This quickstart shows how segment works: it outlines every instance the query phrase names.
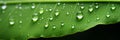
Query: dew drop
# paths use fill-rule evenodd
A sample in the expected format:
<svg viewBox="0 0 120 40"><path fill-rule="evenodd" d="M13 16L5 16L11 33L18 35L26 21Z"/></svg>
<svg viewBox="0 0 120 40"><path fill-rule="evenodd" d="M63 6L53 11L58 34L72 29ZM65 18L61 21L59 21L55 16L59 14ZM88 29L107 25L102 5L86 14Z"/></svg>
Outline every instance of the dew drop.
<svg viewBox="0 0 120 40"><path fill-rule="evenodd" d="M79 7L82 9L84 9L84 6Z"/></svg>
<svg viewBox="0 0 120 40"><path fill-rule="evenodd" d="M74 25L70 28L74 29L76 27Z"/></svg>
<svg viewBox="0 0 120 40"><path fill-rule="evenodd" d="M10 19L9 23L10 25L14 25L15 23L13 19Z"/></svg>
<svg viewBox="0 0 120 40"><path fill-rule="evenodd" d="M95 8L99 8L98 4L97 6L96 4Z"/></svg>
<svg viewBox="0 0 120 40"><path fill-rule="evenodd" d="M76 16L78 20L81 20L83 18L83 14L79 11L77 14L77 16Z"/></svg>
<svg viewBox="0 0 120 40"><path fill-rule="evenodd" d="M62 3L57 3L57 5L60 5Z"/></svg>
<svg viewBox="0 0 120 40"><path fill-rule="evenodd" d="M89 8L89 12L92 12L93 10L93 8Z"/></svg>
<svg viewBox="0 0 120 40"><path fill-rule="evenodd" d="M22 21L19 21L19 23L22 23Z"/></svg>
<svg viewBox="0 0 120 40"><path fill-rule="evenodd" d="M53 25L53 29L56 29L56 27L57 26Z"/></svg>
<svg viewBox="0 0 120 40"><path fill-rule="evenodd" d="M61 26L64 26L65 25L64 22L61 22Z"/></svg>
<svg viewBox="0 0 120 40"><path fill-rule="evenodd" d="M22 5L21 7L22 4L18 4L17 8L18 6L18 9L22 9Z"/></svg>
<svg viewBox="0 0 120 40"><path fill-rule="evenodd" d="M56 11L55 16L58 16L59 14L59 12L57 12Z"/></svg>
<svg viewBox="0 0 120 40"><path fill-rule="evenodd" d="M48 28L49 24L47 22L44 27L47 28Z"/></svg>
<svg viewBox="0 0 120 40"><path fill-rule="evenodd" d="M52 21L53 19L53 17L50 17L49 20Z"/></svg>
<svg viewBox="0 0 120 40"><path fill-rule="evenodd" d="M32 21L35 22L38 20L38 15L39 14L35 13L32 18Z"/></svg>
<svg viewBox="0 0 120 40"><path fill-rule="evenodd" d="M39 12L41 14L43 14L44 11L42 7Z"/></svg>
<svg viewBox="0 0 120 40"><path fill-rule="evenodd" d="M32 3L32 4L31 8L34 9L35 7L35 3Z"/></svg>
<svg viewBox="0 0 120 40"><path fill-rule="evenodd" d="M50 11L52 11L51 7L49 10Z"/></svg>
<svg viewBox="0 0 120 40"><path fill-rule="evenodd" d="M65 14L69 15L71 13L68 12Z"/></svg>
<svg viewBox="0 0 120 40"><path fill-rule="evenodd" d="M117 8L114 6L110 8L113 10L115 10Z"/></svg>
<svg viewBox="0 0 120 40"><path fill-rule="evenodd" d="M101 18L96 18L98 20Z"/></svg>
<svg viewBox="0 0 120 40"><path fill-rule="evenodd" d="M0 7L4 10L7 8L7 5L5 4Z"/></svg>
<svg viewBox="0 0 120 40"><path fill-rule="evenodd" d="M106 15L106 17L110 17L110 15Z"/></svg>

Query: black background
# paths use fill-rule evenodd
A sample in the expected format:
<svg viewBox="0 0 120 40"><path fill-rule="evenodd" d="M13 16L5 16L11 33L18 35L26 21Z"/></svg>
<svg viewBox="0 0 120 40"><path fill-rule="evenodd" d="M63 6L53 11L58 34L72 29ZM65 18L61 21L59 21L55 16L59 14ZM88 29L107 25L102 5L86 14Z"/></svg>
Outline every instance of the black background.
<svg viewBox="0 0 120 40"><path fill-rule="evenodd" d="M79 32L75 34L71 35L68 35L63 37L51 38L31 38L27 40L120 40L120 32L119 34L120 30L120 23L114 23L116 24L103 25L98 25L95 27L83 32Z"/></svg>

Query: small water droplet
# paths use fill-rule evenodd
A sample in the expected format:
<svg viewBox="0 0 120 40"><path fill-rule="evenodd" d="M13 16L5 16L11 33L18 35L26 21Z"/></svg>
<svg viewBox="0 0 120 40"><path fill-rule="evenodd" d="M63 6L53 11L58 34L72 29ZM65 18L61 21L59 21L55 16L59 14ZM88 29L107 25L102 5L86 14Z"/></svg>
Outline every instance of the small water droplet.
<svg viewBox="0 0 120 40"><path fill-rule="evenodd" d="M38 20L38 15L39 14L35 13L32 18L32 21L35 22Z"/></svg>
<svg viewBox="0 0 120 40"><path fill-rule="evenodd" d="M49 20L52 21L53 19L53 17L50 17Z"/></svg>
<svg viewBox="0 0 120 40"><path fill-rule="evenodd" d="M96 18L98 20L101 18Z"/></svg>
<svg viewBox="0 0 120 40"><path fill-rule="evenodd" d="M68 12L65 14L69 15L71 13Z"/></svg>
<svg viewBox="0 0 120 40"><path fill-rule="evenodd" d="M57 12L56 11L55 16L58 16L59 14L59 12Z"/></svg>
<svg viewBox="0 0 120 40"><path fill-rule="evenodd" d="M106 15L106 17L110 17L110 15Z"/></svg>
<svg viewBox="0 0 120 40"><path fill-rule="evenodd" d="M57 3L57 5L60 5L62 3Z"/></svg>
<svg viewBox="0 0 120 40"><path fill-rule="evenodd" d="M43 14L44 11L42 7L39 12L41 14Z"/></svg>
<svg viewBox="0 0 120 40"><path fill-rule="evenodd" d="M76 27L74 25L70 28L74 29Z"/></svg>
<svg viewBox="0 0 120 40"><path fill-rule="evenodd" d="M49 10L50 11L52 11L51 7Z"/></svg>
<svg viewBox="0 0 120 40"><path fill-rule="evenodd" d="M84 6L79 7L82 9L84 9Z"/></svg>
<svg viewBox="0 0 120 40"><path fill-rule="evenodd" d="M110 8L113 10L115 10L117 8L114 6Z"/></svg>
<svg viewBox="0 0 120 40"><path fill-rule="evenodd" d="M0 7L4 10L8 7L6 6L8 5L4 4Z"/></svg>
<svg viewBox="0 0 120 40"><path fill-rule="evenodd" d="M18 9L22 9L22 5L21 7L22 4L18 4L17 8L18 6Z"/></svg>
<svg viewBox="0 0 120 40"><path fill-rule="evenodd" d="M10 19L9 23L10 25L14 25L15 23L13 19Z"/></svg>
<svg viewBox="0 0 120 40"><path fill-rule="evenodd" d="M45 28L48 28L49 24L47 22L45 25Z"/></svg>
<svg viewBox="0 0 120 40"><path fill-rule="evenodd" d="M89 8L89 12L92 12L93 10L93 8Z"/></svg>
<svg viewBox="0 0 120 40"><path fill-rule="evenodd" d="M83 14L80 12L81 13L78 12L76 17L77 17L78 20L81 20L83 18Z"/></svg>
<svg viewBox="0 0 120 40"><path fill-rule="evenodd" d="M22 23L22 21L19 21L19 23Z"/></svg>
<svg viewBox="0 0 120 40"><path fill-rule="evenodd" d="M97 6L96 4L95 8L99 8L98 4Z"/></svg>
<svg viewBox="0 0 120 40"><path fill-rule="evenodd" d="M64 22L61 22L61 26L64 26L65 25Z"/></svg>
<svg viewBox="0 0 120 40"><path fill-rule="evenodd" d="M34 9L36 7L34 2L33 4L32 2L32 4L31 8Z"/></svg>
<svg viewBox="0 0 120 40"><path fill-rule="evenodd" d="M56 29L56 27L57 26L53 25L53 29Z"/></svg>

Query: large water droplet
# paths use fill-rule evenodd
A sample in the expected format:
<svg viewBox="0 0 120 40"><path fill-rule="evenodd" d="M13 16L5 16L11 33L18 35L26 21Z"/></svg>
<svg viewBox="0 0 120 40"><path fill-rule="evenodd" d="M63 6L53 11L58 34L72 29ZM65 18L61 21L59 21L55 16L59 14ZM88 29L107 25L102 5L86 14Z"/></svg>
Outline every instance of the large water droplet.
<svg viewBox="0 0 120 40"><path fill-rule="evenodd" d="M93 8L89 8L89 12L92 12L93 10Z"/></svg>
<svg viewBox="0 0 120 40"><path fill-rule="evenodd" d="M43 14L44 11L42 7L39 12L41 14Z"/></svg>
<svg viewBox="0 0 120 40"><path fill-rule="evenodd" d="M32 18L32 21L35 22L38 20L38 15L39 14L35 13Z"/></svg>
<svg viewBox="0 0 120 40"><path fill-rule="evenodd" d="M7 8L7 5L5 4L0 7L4 10Z"/></svg>
<svg viewBox="0 0 120 40"><path fill-rule="evenodd" d="M58 16L59 14L59 12L55 12L55 16Z"/></svg>

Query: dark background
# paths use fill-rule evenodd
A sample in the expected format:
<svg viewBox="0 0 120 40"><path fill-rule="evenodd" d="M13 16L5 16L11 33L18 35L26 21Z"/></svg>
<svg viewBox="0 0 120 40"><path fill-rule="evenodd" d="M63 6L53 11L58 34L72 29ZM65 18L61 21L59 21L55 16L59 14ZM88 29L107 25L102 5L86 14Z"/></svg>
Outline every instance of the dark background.
<svg viewBox="0 0 120 40"><path fill-rule="evenodd" d="M116 24L103 25L98 25L95 27L83 32L79 32L75 34L62 37L52 38L32 38L28 40L120 40L120 32L119 34L120 30L120 23L114 23Z"/></svg>

